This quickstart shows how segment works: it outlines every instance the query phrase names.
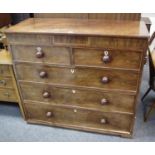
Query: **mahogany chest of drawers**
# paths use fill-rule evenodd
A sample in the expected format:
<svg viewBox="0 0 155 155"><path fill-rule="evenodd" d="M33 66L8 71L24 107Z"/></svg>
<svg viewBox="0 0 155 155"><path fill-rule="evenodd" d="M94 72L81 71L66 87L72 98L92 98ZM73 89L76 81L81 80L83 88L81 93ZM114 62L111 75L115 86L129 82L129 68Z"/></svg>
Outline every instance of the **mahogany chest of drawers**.
<svg viewBox="0 0 155 155"><path fill-rule="evenodd" d="M26 20L12 27L7 30L7 36L13 57L14 68L18 85L27 122L70 128L88 131L118 135L128 137L132 134L136 111L136 103L140 84L145 53L147 48L148 36L147 28L143 22L139 21L120 21L75 19L34 19Z"/></svg>

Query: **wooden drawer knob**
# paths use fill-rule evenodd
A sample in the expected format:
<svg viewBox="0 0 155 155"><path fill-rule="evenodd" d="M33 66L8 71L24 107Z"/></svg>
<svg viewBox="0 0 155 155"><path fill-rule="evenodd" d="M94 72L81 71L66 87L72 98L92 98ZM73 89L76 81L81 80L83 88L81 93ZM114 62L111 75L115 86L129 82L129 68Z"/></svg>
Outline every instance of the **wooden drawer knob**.
<svg viewBox="0 0 155 155"><path fill-rule="evenodd" d="M109 82L109 78L107 77L102 77L102 83L106 84L107 83Z"/></svg>
<svg viewBox="0 0 155 155"><path fill-rule="evenodd" d="M4 80L0 80L0 84L1 84L5 86L6 85L6 81Z"/></svg>
<svg viewBox="0 0 155 155"><path fill-rule="evenodd" d="M36 57L39 58L43 58L44 56L44 54L41 47L37 47L36 49L37 53L36 51Z"/></svg>
<svg viewBox="0 0 155 155"><path fill-rule="evenodd" d="M50 98L50 96L51 96L49 92L45 91L43 94L43 97L46 98Z"/></svg>
<svg viewBox="0 0 155 155"><path fill-rule="evenodd" d="M52 117L53 115L53 113L51 112L47 112L46 115L48 117Z"/></svg>
<svg viewBox="0 0 155 155"><path fill-rule="evenodd" d="M107 122L106 118L103 118L100 120L101 124L107 124Z"/></svg>
<svg viewBox="0 0 155 155"><path fill-rule="evenodd" d="M40 77L42 78L46 78L47 76L47 72L43 71L42 70L39 74Z"/></svg>
<svg viewBox="0 0 155 155"><path fill-rule="evenodd" d="M7 91L5 94L4 92L4 96L9 97L10 97L10 95Z"/></svg>
<svg viewBox="0 0 155 155"><path fill-rule="evenodd" d="M104 98L101 100L101 105L107 105L108 104L108 100Z"/></svg>
<svg viewBox="0 0 155 155"><path fill-rule="evenodd" d="M106 63L110 62L111 60L110 56L108 51L104 51L104 56L102 58L103 62Z"/></svg>

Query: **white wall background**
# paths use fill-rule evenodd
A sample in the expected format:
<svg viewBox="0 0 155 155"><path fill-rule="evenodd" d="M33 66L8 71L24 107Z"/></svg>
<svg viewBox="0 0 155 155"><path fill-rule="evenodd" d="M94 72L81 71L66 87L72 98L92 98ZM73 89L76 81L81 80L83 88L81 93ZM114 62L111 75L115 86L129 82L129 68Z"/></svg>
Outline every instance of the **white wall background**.
<svg viewBox="0 0 155 155"><path fill-rule="evenodd" d="M151 35L155 30L155 13L142 13L142 16L145 17L149 17L152 23L150 33Z"/></svg>
<svg viewBox="0 0 155 155"><path fill-rule="evenodd" d="M152 34L155 30L155 13L142 13L142 17L149 17L152 23L150 33L151 36ZM155 45L155 39L150 47L151 51L154 49Z"/></svg>

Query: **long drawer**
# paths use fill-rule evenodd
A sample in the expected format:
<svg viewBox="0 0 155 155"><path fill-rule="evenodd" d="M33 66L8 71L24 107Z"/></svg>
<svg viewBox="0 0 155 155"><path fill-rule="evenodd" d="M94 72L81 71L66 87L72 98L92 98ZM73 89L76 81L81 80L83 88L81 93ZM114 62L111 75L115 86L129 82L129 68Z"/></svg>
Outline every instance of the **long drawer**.
<svg viewBox="0 0 155 155"><path fill-rule="evenodd" d="M137 72L132 72L117 70L112 70L93 68L76 68L74 69L62 67L56 67L37 65L31 64L17 63L16 66L16 71L18 80L36 81L41 82L59 84L67 85L84 86L93 88L106 89L123 90L136 91L137 88L138 74Z"/></svg>
<svg viewBox="0 0 155 155"><path fill-rule="evenodd" d="M135 69L140 70L140 66L142 54L141 52L135 52L126 50L122 51L118 50L101 50L91 49L75 48L74 50L73 48L74 56L74 61L75 65L84 65L102 67L109 67L131 69Z"/></svg>
<svg viewBox="0 0 155 155"><path fill-rule="evenodd" d="M124 113L134 113L134 103L135 99L134 95L120 94L121 93L104 92L91 90L87 90L71 88L67 88L57 87L46 84L42 84L27 82L20 82L20 87L22 92L22 96L24 101L31 101L43 103L47 103L53 105L71 106L76 107L81 107L86 109L90 109L104 111L108 111Z"/></svg>
<svg viewBox="0 0 155 155"><path fill-rule="evenodd" d="M13 45L11 46L13 53L14 61L20 61L37 62L47 64L55 64L66 65L70 65L70 57L69 48L62 47L58 47L42 46L32 46L26 45L28 46L20 45Z"/></svg>
<svg viewBox="0 0 155 155"><path fill-rule="evenodd" d="M133 119L133 116L131 115L120 114L110 113L97 112L88 110L84 110L72 108L66 108L54 106L44 106L33 104L27 103L26 105L25 103L27 119L28 121L41 122L45 124L52 125L67 127L76 128L84 130L89 130L101 132L103 133L108 131L109 132L117 133L126 132L126 133L130 132Z"/></svg>

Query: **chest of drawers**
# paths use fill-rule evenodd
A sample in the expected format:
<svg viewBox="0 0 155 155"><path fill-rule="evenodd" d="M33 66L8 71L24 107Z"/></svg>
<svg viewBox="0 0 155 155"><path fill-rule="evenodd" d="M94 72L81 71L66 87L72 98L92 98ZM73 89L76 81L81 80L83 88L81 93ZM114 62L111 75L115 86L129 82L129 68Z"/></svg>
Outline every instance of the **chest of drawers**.
<svg viewBox="0 0 155 155"><path fill-rule="evenodd" d="M7 51L3 49L1 50L0 51L0 101L5 101L6 103L9 102L15 102L19 104L21 112L24 118L24 114L18 90L16 83L16 82L13 69L12 60L10 53L10 52Z"/></svg>
<svg viewBox="0 0 155 155"><path fill-rule="evenodd" d="M72 19L37 19L33 18L22 22L10 28L6 32L13 58L13 62L19 89L22 99L22 103L25 113L27 122L50 125L61 127L70 128L94 132L111 134L129 137L132 135L136 111L136 104L141 78L145 52L147 48L148 36L147 28L143 22L137 21L120 21L96 20Z"/></svg>

